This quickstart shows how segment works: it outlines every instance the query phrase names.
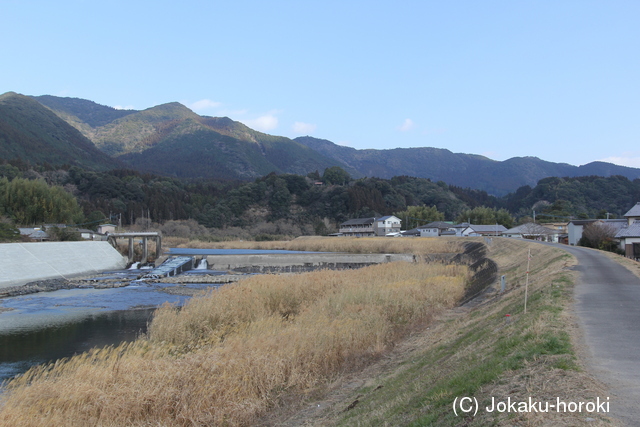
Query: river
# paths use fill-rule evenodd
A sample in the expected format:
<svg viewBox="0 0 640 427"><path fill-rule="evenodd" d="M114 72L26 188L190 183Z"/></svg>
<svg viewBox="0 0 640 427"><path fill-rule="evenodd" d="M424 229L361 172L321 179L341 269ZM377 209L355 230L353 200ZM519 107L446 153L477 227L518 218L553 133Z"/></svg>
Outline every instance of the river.
<svg viewBox="0 0 640 427"><path fill-rule="evenodd" d="M189 296L166 293L164 288L186 287L205 290L218 285L195 283L184 285L164 283L133 282L128 286L104 289L87 288L59 290L0 299L0 383L24 372L32 366L52 361L86 351L94 347L101 347L133 340L145 332L156 308L166 302L171 304L182 305L188 300ZM169 255L179 255L186 253L193 255L203 255L293 253L300 252L233 249L213 250L171 249ZM96 281L118 278L128 282L141 274L141 270L107 271L95 277ZM191 270L188 274L224 274L220 272L208 270Z"/></svg>

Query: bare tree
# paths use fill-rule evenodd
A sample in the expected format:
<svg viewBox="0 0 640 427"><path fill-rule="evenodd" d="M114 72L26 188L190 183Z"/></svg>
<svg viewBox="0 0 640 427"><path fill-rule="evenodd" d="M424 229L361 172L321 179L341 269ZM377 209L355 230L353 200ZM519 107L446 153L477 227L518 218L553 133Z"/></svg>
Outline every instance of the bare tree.
<svg viewBox="0 0 640 427"><path fill-rule="evenodd" d="M579 243L582 246L596 248L606 250L611 250L614 245L614 240L617 229L610 224L599 221L594 222L586 225L583 231L582 237Z"/></svg>

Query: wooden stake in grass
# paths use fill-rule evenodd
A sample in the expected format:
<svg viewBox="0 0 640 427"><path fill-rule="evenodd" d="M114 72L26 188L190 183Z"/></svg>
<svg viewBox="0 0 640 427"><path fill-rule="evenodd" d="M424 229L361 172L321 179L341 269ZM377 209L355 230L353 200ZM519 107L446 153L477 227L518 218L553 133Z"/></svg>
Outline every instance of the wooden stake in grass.
<svg viewBox="0 0 640 427"><path fill-rule="evenodd" d="M527 310L528 287L529 279L530 262L531 258L531 251L529 248L528 253L528 257L526 275L525 291L524 310L524 314L526 314Z"/></svg>

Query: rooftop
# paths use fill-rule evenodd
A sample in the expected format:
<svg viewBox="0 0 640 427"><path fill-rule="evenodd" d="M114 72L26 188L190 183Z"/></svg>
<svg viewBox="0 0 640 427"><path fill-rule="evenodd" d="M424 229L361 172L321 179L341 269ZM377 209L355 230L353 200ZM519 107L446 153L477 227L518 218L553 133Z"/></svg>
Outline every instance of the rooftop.
<svg viewBox="0 0 640 427"><path fill-rule="evenodd" d="M375 218L371 217L369 218L362 218L352 219L344 222L340 224L340 226L361 225L372 225L375 220Z"/></svg>
<svg viewBox="0 0 640 427"><path fill-rule="evenodd" d="M640 217L640 202L639 202L629 210L624 216L627 217Z"/></svg>
<svg viewBox="0 0 640 427"><path fill-rule="evenodd" d="M533 223L526 223L521 225L517 226L505 231L504 233L509 234L535 235L549 235L557 233L555 230L545 227L539 224Z"/></svg>
<svg viewBox="0 0 640 427"><path fill-rule="evenodd" d="M617 238L619 238L640 237L640 222L635 220L632 224L619 230L615 236Z"/></svg>

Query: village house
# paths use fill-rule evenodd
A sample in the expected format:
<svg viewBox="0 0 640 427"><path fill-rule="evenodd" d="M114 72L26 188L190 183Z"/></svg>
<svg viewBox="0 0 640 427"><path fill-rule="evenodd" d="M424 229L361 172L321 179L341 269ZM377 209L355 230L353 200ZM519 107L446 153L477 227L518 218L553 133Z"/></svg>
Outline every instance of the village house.
<svg viewBox="0 0 640 427"><path fill-rule="evenodd" d="M553 242L558 242L561 234L561 230L555 230L533 222L520 225L507 230L502 233L502 236L506 237L527 239L540 241Z"/></svg>
<svg viewBox="0 0 640 427"><path fill-rule="evenodd" d="M49 240L50 236L45 231L40 228L19 228L20 235L26 237L32 241L43 242L41 241Z"/></svg>
<svg viewBox="0 0 640 427"><path fill-rule="evenodd" d="M441 221L437 221L415 228L418 230L421 237L453 236L462 236L463 231L468 228L469 224L465 223L455 225L447 222Z"/></svg>
<svg viewBox="0 0 640 427"><path fill-rule="evenodd" d="M112 224L102 224L97 227L97 230L98 234L102 234L113 233L116 231L116 225Z"/></svg>
<svg viewBox="0 0 640 427"><path fill-rule="evenodd" d="M626 224L616 233L615 237L620 240L620 246L625 252L625 256L636 260L640 260L640 202L639 202L629 210L624 216L626 220Z"/></svg>
<svg viewBox="0 0 640 427"><path fill-rule="evenodd" d="M497 224L487 225L477 225L469 224L462 232L461 236L501 236L503 232L508 230L502 225Z"/></svg>
<svg viewBox="0 0 640 427"><path fill-rule="evenodd" d="M370 236L385 236L392 234L400 233L401 225L401 220L394 215L377 218L373 217L369 218L359 218L346 221L340 224L339 234L345 236L365 237Z"/></svg>
<svg viewBox="0 0 640 427"><path fill-rule="evenodd" d="M568 223L568 244L574 246L578 245L582 237L583 233L585 227L595 223L605 224L611 227L616 230L619 230L628 222L624 219L588 219L584 220L573 220Z"/></svg>

